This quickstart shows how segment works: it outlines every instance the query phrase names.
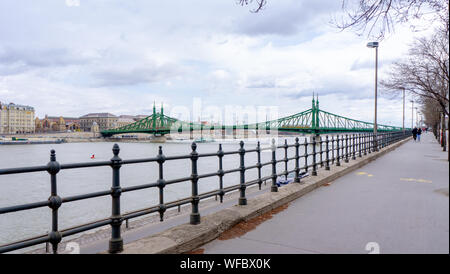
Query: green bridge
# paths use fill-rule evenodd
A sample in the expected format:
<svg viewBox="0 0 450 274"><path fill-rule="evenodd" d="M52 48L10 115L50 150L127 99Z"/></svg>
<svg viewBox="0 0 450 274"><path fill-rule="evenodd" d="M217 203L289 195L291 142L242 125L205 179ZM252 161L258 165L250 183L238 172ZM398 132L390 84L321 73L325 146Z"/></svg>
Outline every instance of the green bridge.
<svg viewBox="0 0 450 274"><path fill-rule="evenodd" d="M153 108L153 114L132 124L108 130L101 131L102 137L109 137L116 134L137 133L144 133L158 135L164 135L173 132L180 132L202 130L222 130L231 129L235 130L240 129L249 130L264 130L268 131L273 130L288 132L313 133L318 134L327 133L350 132L372 132L374 124L344 117L324 111L319 109L319 101L313 98L311 108L305 111L292 115L274 120L257 123L241 125L222 125L218 126L210 125L204 125L200 123L186 122L165 115L162 107L158 114L154 105ZM400 127L377 124L377 131L382 132L404 130Z"/></svg>

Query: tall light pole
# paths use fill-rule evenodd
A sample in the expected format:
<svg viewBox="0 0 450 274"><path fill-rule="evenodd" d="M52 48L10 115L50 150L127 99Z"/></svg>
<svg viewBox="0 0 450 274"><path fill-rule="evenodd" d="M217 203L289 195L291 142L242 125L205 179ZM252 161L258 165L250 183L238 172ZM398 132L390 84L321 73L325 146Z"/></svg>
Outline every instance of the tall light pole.
<svg viewBox="0 0 450 274"><path fill-rule="evenodd" d="M404 133L405 131L405 88L403 88L403 114L402 127Z"/></svg>
<svg viewBox="0 0 450 274"><path fill-rule="evenodd" d="M374 120L374 147L375 151L378 151L377 138L377 81L378 61L378 49L379 43L377 42L369 42L367 45L367 47L371 48L375 48L375 97L375 101Z"/></svg>
<svg viewBox="0 0 450 274"><path fill-rule="evenodd" d="M412 112L411 121L411 129L414 128L413 122L414 118L413 120L414 116L413 112L414 108L414 100L410 100L410 101L412 104L412 109L411 107Z"/></svg>
<svg viewBox="0 0 450 274"><path fill-rule="evenodd" d="M419 108L415 107L416 113L416 127L419 127L419 122L418 119L419 121L418 116L418 109Z"/></svg>

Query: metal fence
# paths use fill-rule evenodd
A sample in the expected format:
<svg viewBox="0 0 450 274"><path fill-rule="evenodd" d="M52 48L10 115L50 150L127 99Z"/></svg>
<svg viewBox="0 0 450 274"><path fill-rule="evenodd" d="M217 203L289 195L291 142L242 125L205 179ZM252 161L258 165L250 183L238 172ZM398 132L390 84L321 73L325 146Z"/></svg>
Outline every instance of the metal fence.
<svg viewBox="0 0 450 274"><path fill-rule="evenodd" d="M410 136L410 132L396 132L380 133L376 136L372 133L366 133L325 136L312 136L310 141L299 142L299 137L295 138L295 142L289 145L286 139L284 144L276 145L273 138L271 146L262 148L258 141L256 148L246 149L243 141L239 142L240 148L234 151L223 151L220 143L216 153L210 153L198 154L196 142L191 144L192 152L186 155L172 156L165 156L160 145L157 157L138 159L123 160L119 156L119 146L115 143L112 149L113 155L110 161L91 162L68 164L60 164L56 159L55 151L51 150L48 164L40 166L0 169L0 175L39 172L48 172L50 176L51 193L49 200L0 208L0 215L43 207L50 207L52 216L51 231L47 234L6 244L0 246L0 253L7 252L44 243L51 243L53 253L57 253L59 243L65 237L107 225L111 225L111 237L109 241L109 253L116 253L123 250L123 241L121 235L121 226L123 221L153 213L158 213L162 222L166 210L191 203L190 224L195 225L201 222L199 207L199 201L218 195L221 203L225 194L232 191L239 191L238 205L247 205L246 187L257 184L260 190L262 183L268 180L272 182L271 192L278 192L277 180L279 176L287 176L294 173L294 183L301 183L300 172L305 171L311 171L311 176L316 176L320 166L329 171L332 165L340 166L342 161L347 162L371 153L406 138ZM108 190L67 197L58 197L57 186L57 174L63 170L94 167L110 166L112 170L112 188ZM111 217L65 229L60 230L58 224L58 210L63 204L108 195L112 198ZM151 183L128 187L120 187L120 168L125 165L153 162L158 163L158 181ZM120 207L121 193L135 191L150 188L159 188L159 204L146 208L125 213L121 212ZM170 180L164 180L164 162L182 159L190 161L191 167L191 176ZM192 186L191 196L168 203L164 203L164 186L190 181ZM215 172L204 174L198 174L197 163L198 159L206 157L217 158L219 169ZM219 189L205 193L198 194L198 183L201 178L218 177ZM223 158L228 155L239 155L239 167L223 171ZM223 187L223 176L230 173L239 173L239 184L228 187ZM245 165L245 158L248 153L257 153L257 163L250 165ZM271 161L261 163L261 152L267 150L271 151ZM246 180L246 171L257 168L257 179ZM271 175L262 177L261 169L266 166L271 166ZM284 150L284 158L276 159L276 149ZM294 169L288 171L288 164L291 160L296 164ZM284 163L284 170L277 172L277 163ZM288 149L295 149L295 156L288 157ZM302 159L303 165L299 166Z"/></svg>

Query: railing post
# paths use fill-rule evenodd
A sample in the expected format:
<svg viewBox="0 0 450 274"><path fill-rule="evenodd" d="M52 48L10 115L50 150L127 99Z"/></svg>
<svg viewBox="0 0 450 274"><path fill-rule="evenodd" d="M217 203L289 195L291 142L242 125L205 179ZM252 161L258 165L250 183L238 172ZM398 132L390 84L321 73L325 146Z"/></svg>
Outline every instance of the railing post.
<svg viewBox="0 0 450 274"><path fill-rule="evenodd" d="M261 154L260 140L259 142L258 140L257 145L256 151L257 153L257 160L258 178L258 182L259 190L261 190L262 180L261 181L262 174L261 176L262 171Z"/></svg>
<svg viewBox="0 0 450 274"><path fill-rule="evenodd" d="M377 152L379 150L378 147L379 146L378 141L378 134L376 133L374 133L374 151Z"/></svg>
<svg viewBox="0 0 450 274"><path fill-rule="evenodd" d="M62 235L58 230L58 208L62 205L62 200L57 194L57 174L60 170L60 164L56 161L56 157L55 150L51 150L50 161L47 165L48 169L47 170L50 175L51 183L51 195L48 199L49 203L49 206L52 210L52 229L49 235L49 240L52 246L53 253L57 254L58 245L62 239Z"/></svg>
<svg viewBox="0 0 450 274"><path fill-rule="evenodd" d="M330 170L330 166L329 163L330 165L329 161L330 163L329 156L329 138L327 134L326 136L326 161L325 170Z"/></svg>
<svg viewBox="0 0 450 274"><path fill-rule="evenodd" d="M346 134L345 137L345 163L348 163L349 162L348 155L349 157L348 147L349 149L348 142L348 134Z"/></svg>
<svg viewBox="0 0 450 274"><path fill-rule="evenodd" d="M359 141L358 144L359 148L358 151L358 155L361 159L362 155L362 135L363 137L362 133L358 133L358 137Z"/></svg>
<svg viewBox="0 0 450 274"><path fill-rule="evenodd" d="M120 177L120 170L122 163L122 159L118 156L121 148L115 143L112 150L114 155L111 159L112 175L112 185L111 189L112 203L111 228L111 238L109 241L109 253L115 253L119 252L123 250L123 240L121 236L121 225L123 220L121 215L120 208L120 198L121 194Z"/></svg>
<svg viewBox="0 0 450 274"><path fill-rule="evenodd" d="M307 173L308 169L308 143L307 138L305 138L304 145L305 166L305 170Z"/></svg>
<svg viewBox="0 0 450 274"><path fill-rule="evenodd" d="M340 139L338 134L337 136L337 140L336 147L337 145L336 154L336 166L340 166L341 165L340 162Z"/></svg>
<svg viewBox="0 0 450 274"><path fill-rule="evenodd" d="M191 174L192 192L191 203L192 207L192 211L190 215L190 224L195 225L200 223L200 217L198 205L200 200L198 194L198 172L197 167L198 153L196 152L197 146L195 142L193 142L191 146L192 149L191 156L192 173Z"/></svg>
<svg viewBox="0 0 450 274"><path fill-rule="evenodd" d="M300 172L299 161L299 146L300 146L299 142L299 138L297 136L295 139L295 177L294 182L299 183L300 183L299 172Z"/></svg>
<svg viewBox="0 0 450 274"><path fill-rule="evenodd" d="M319 140L320 150L320 167L323 167L324 166L323 155L323 143L322 136L318 136Z"/></svg>
<svg viewBox="0 0 450 274"><path fill-rule="evenodd" d="M272 181L271 192L276 192L278 191L278 187L276 183L277 178L276 167L276 150L275 139L272 139L272 148L271 146L272 154L272 177L271 175Z"/></svg>
<svg viewBox="0 0 450 274"><path fill-rule="evenodd" d="M287 139L285 139L284 146L285 156L283 160L285 164L285 178L287 181L288 169L288 148Z"/></svg>
<svg viewBox="0 0 450 274"><path fill-rule="evenodd" d="M352 143L353 151L352 160L356 160L356 150L357 146L356 145L356 135L354 134L352 134Z"/></svg>
<svg viewBox="0 0 450 274"><path fill-rule="evenodd" d="M312 176L317 176L317 172L316 155L316 136L313 135L312 137L313 143L312 141L313 153L313 167Z"/></svg>
<svg viewBox="0 0 450 274"><path fill-rule="evenodd" d="M332 135L331 144L331 149L332 153L331 164L332 166L335 162L335 140L334 135Z"/></svg>
<svg viewBox="0 0 450 274"><path fill-rule="evenodd" d="M368 133L364 133L363 140L364 138L364 155L367 155L368 151L367 143Z"/></svg>
<svg viewBox="0 0 450 274"><path fill-rule="evenodd" d="M219 158L219 168L218 172L219 180L219 193L220 201L222 204L223 200L223 197L225 193L223 190L223 178L224 174L223 165L223 159L224 153L222 149L222 144L219 144L219 149L217 153L217 154Z"/></svg>
<svg viewBox="0 0 450 274"><path fill-rule="evenodd" d="M163 177L163 164L165 161L165 157L163 154L162 150L162 146L159 146L157 160L159 167L159 178L157 182L159 190L159 209L160 219L161 223L163 221L164 213L166 210L166 208L164 204L164 192L163 192L165 185L165 181Z"/></svg>
<svg viewBox="0 0 450 274"><path fill-rule="evenodd" d="M245 196L246 185L245 184L245 154L244 143L241 139L240 144L239 154L240 156L240 192L239 205L247 205L247 200Z"/></svg>

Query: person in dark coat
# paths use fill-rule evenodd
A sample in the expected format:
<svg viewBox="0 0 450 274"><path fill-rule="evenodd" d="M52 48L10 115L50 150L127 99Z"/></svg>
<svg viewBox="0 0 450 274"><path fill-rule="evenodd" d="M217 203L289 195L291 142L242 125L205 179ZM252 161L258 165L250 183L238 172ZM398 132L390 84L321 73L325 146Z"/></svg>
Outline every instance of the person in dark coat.
<svg viewBox="0 0 450 274"><path fill-rule="evenodd" d="M422 134L422 130L420 127L417 132L417 139L420 143L421 132Z"/></svg>
<svg viewBox="0 0 450 274"><path fill-rule="evenodd" d="M417 127L413 127L415 128L412 130L412 133L414 141L416 141L418 131Z"/></svg>

